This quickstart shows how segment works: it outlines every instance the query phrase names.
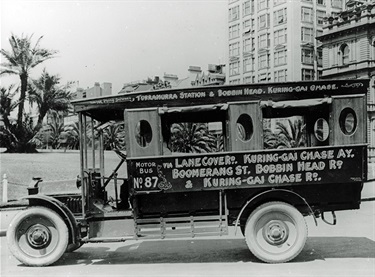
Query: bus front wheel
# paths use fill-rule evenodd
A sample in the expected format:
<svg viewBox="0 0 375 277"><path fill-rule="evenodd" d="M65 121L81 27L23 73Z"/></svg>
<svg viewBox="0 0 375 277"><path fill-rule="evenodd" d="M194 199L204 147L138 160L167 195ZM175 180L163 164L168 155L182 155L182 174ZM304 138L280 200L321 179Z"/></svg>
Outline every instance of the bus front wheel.
<svg viewBox="0 0 375 277"><path fill-rule="evenodd" d="M282 202L268 202L257 207L250 215L247 221L245 229L245 239L250 250L256 257L265 262L270 263L281 263L289 261L295 258L302 250L305 244L307 237L307 226L303 216L296 208L289 204Z"/></svg>
<svg viewBox="0 0 375 277"><path fill-rule="evenodd" d="M63 255L67 248L69 235L68 233L68 229L64 221L56 212L44 207L31 207L17 214L13 219L7 231L7 238L8 246L12 254L21 262L26 265L33 266L46 266L55 262Z"/></svg>

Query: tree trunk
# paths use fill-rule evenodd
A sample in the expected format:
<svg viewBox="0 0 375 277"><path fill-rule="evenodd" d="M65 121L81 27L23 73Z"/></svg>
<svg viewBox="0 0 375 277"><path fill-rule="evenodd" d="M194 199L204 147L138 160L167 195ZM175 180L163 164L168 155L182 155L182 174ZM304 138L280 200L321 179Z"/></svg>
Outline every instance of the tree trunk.
<svg viewBox="0 0 375 277"><path fill-rule="evenodd" d="M37 123L34 129L37 132L42 128L43 124L43 120L46 114L46 112L40 111L39 110L39 114Z"/></svg>
<svg viewBox="0 0 375 277"><path fill-rule="evenodd" d="M26 96L28 77L27 73L22 73L20 76L21 82L21 86L19 102L18 111L17 124L17 128L20 129L24 126L22 126L23 120L24 104Z"/></svg>

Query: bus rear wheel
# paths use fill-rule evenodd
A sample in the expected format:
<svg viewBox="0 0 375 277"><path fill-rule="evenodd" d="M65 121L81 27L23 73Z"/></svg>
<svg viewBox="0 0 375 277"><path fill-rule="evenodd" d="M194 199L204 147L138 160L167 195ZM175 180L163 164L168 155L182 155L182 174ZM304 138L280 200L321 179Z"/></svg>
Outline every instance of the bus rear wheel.
<svg viewBox="0 0 375 277"><path fill-rule="evenodd" d="M305 244L307 237L307 226L303 216L298 210L291 205L283 202L268 202L255 209L250 215L247 221L245 229L245 239L250 250L256 257L265 262L270 263L281 263L289 261L295 258L302 250Z"/></svg>
<svg viewBox="0 0 375 277"><path fill-rule="evenodd" d="M31 207L17 214L13 219L7 231L7 238L8 246L12 254L21 262L26 265L33 266L47 266L57 261L64 253L67 248L69 236L67 227L64 221L56 212L44 207Z"/></svg>

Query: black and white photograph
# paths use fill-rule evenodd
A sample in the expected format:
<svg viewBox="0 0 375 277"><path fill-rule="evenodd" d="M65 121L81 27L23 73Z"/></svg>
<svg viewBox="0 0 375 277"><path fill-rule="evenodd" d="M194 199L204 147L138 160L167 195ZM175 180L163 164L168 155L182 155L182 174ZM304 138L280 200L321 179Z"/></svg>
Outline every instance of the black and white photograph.
<svg viewBox="0 0 375 277"><path fill-rule="evenodd" d="M18 0L0 0L0 276L5 277L50 276L73 277L77 276L228 277L246 276L267 277L375 277L375 0Z"/></svg>

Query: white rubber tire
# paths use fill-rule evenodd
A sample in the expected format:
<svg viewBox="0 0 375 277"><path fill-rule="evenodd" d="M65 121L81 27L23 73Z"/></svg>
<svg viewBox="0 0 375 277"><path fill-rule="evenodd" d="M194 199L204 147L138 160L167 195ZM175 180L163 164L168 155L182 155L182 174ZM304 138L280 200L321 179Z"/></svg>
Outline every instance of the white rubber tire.
<svg viewBox="0 0 375 277"><path fill-rule="evenodd" d="M293 259L301 252L305 245L308 231L306 223L303 216L296 208L289 204L282 202L268 202L257 207L250 215L247 221L245 229L245 236L246 242L250 250L256 257L265 262L270 263L281 263L289 261Z"/></svg>
<svg viewBox="0 0 375 277"><path fill-rule="evenodd" d="M7 231L7 238L8 246L12 254L22 263L29 266L46 266L55 262L63 255L67 248L69 236L67 227L63 219L55 212L50 209L43 207L31 207L19 213L13 218Z"/></svg>

